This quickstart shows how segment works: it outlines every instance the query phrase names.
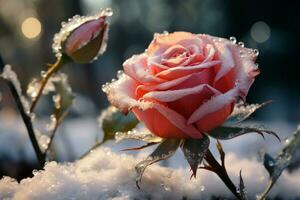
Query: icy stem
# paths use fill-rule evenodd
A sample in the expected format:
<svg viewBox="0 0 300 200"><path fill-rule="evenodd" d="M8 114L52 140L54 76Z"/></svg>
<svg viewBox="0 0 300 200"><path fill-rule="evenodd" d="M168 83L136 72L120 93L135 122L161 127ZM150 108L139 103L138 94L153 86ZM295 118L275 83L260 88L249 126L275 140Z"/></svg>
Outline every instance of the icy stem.
<svg viewBox="0 0 300 200"><path fill-rule="evenodd" d="M9 81L13 84L16 89L21 101L26 112L29 113L29 103L27 99L22 95L22 92L21 85L16 74L12 69L11 65L6 65L4 68L3 72L0 76L5 79Z"/></svg>

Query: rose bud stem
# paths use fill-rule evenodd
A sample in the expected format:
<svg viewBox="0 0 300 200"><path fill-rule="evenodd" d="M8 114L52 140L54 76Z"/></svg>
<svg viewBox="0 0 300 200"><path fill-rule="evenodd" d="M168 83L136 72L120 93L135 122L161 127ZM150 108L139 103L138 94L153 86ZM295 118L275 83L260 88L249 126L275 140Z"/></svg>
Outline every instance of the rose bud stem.
<svg viewBox="0 0 300 200"><path fill-rule="evenodd" d="M44 89L50 77L56 72L65 64L69 61L69 59L68 57L63 55L62 57L58 58L56 62L50 66L46 73L42 75L42 82L39 90L37 95L32 101L32 103L30 107L30 112L34 112L33 111L38 101L41 96Z"/></svg>

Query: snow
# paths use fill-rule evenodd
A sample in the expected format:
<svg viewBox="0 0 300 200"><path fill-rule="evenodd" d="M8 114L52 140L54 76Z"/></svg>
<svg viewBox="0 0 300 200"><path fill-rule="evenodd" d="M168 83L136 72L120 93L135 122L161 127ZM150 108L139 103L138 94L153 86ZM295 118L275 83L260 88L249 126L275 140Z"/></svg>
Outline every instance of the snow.
<svg viewBox="0 0 300 200"><path fill-rule="evenodd" d="M141 190L136 189L134 166L148 155L153 149L152 147L138 152L120 152L121 149L138 146L142 144L135 141L124 141L117 143L109 141L82 160L72 162L61 163L51 162L46 165L45 170L38 172L34 171L35 177L23 180L19 183L9 177L5 177L0 180L0 199L19 199L23 200L30 199L132 199L180 199L184 196L190 199L206 199L213 196L231 197L231 194L217 176L208 171L198 170L197 179L190 180L190 170L180 150L171 159L151 166L146 169L141 185ZM258 158L258 152L263 150L273 155L283 146L274 138L268 135L264 141L258 134L250 134L233 139L221 142L226 153L226 165L233 182L238 183L239 170L242 169L242 173L249 197L253 197L257 194L261 193L267 184L268 175L261 162ZM97 139L101 139L102 134L95 117L67 119L59 129L54 142L59 161L77 159L91 147ZM26 130L21 119L11 112L2 110L0 114L0 158L11 158L16 161L25 160L29 162L35 160L34 153L27 135ZM281 196L285 199L300 197L299 183L300 177L300 169L296 169L292 173L284 172L271 192L271 196ZM284 122L275 121L271 123L264 123L279 133L280 137L283 139L294 131L295 127ZM211 140L211 150L217 157L215 145L215 141Z"/></svg>
<svg viewBox="0 0 300 200"><path fill-rule="evenodd" d="M188 168L169 168L160 166L156 164L149 167L145 173L141 185L141 190L137 189L135 182L135 175L134 166L146 155L141 155L137 157L119 153L114 153L108 148L101 147L93 152L87 157L74 163L68 163L58 164L55 162L51 162L46 165L45 170L34 172L34 177L25 179L19 183L8 177L3 178L0 182L0 199L9 199L32 200L37 199L41 200L60 199L144 199L181 199L186 196L189 199L205 199L214 196L232 197L231 195L223 184L215 175L210 172L200 170L196 179L189 180L190 173ZM253 197L262 190L267 183L267 175L262 165L254 159L240 159L233 153L228 153L226 161L229 174L234 177L234 181L238 181L238 172L241 168L243 176L247 189L247 194ZM300 170L296 170L293 174L285 173L284 172L277 185L272 189L271 196L279 195L285 199L300 197L299 187L297 183L300 178Z"/></svg>

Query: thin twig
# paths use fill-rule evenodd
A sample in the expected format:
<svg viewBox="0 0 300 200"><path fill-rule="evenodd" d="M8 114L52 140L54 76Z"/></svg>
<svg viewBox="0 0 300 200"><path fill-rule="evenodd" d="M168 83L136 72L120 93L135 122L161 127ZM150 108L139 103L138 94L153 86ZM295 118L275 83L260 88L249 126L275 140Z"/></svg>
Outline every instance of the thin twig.
<svg viewBox="0 0 300 200"><path fill-rule="evenodd" d="M30 140L32 144L39 163L41 169L44 165L44 158L45 158L40 148L37 140L36 137L31 119L31 118L26 112L21 100L21 98L18 93L17 90L14 85L10 80L5 79L17 106L27 130ZM0 63L1 73L4 66L4 62L2 60L0 55Z"/></svg>
<svg viewBox="0 0 300 200"><path fill-rule="evenodd" d="M53 143L54 137L57 130L59 126L67 115L68 113L66 110L62 115L59 120L57 120L53 129L51 133L50 140L50 141L44 153L45 159L46 159L47 154L49 151Z"/></svg>
<svg viewBox="0 0 300 200"><path fill-rule="evenodd" d="M89 153L97 148L103 144L106 140L103 139L102 141L99 141L93 146L85 153L79 158L82 159L89 155Z"/></svg>

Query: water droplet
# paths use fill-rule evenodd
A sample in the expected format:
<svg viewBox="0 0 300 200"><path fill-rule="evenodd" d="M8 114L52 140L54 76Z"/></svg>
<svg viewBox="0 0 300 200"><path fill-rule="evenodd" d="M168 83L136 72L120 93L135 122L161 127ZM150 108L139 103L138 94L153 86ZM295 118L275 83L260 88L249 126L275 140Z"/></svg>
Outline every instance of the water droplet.
<svg viewBox="0 0 300 200"><path fill-rule="evenodd" d="M47 72L45 71L41 71L41 75L44 79L47 75Z"/></svg>
<svg viewBox="0 0 300 200"><path fill-rule="evenodd" d="M168 186L164 184L160 184L163 188L165 191L171 191L171 188Z"/></svg>
<svg viewBox="0 0 300 200"><path fill-rule="evenodd" d="M238 45L242 47L244 47L244 43L242 42L238 42Z"/></svg>
<svg viewBox="0 0 300 200"><path fill-rule="evenodd" d="M32 171L32 173L35 177L37 175L39 171L35 169Z"/></svg>
<svg viewBox="0 0 300 200"><path fill-rule="evenodd" d="M104 14L107 16L112 16L113 14L113 10L111 8L107 8L104 10Z"/></svg>
<svg viewBox="0 0 300 200"><path fill-rule="evenodd" d="M202 193L205 189L205 186L201 185L203 186L200 186L200 190Z"/></svg>
<svg viewBox="0 0 300 200"><path fill-rule="evenodd" d="M168 35L170 33L167 31L163 31L163 35Z"/></svg>
<svg viewBox="0 0 300 200"><path fill-rule="evenodd" d="M254 49L253 51L256 57L257 56L259 55L259 50L258 49Z"/></svg>
<svg viewBox="0 0 300 200"><path fill-rule="evenodd" d="M235 44L237 41L236 37L232 36L229 38L231 42Z"/></svg>

